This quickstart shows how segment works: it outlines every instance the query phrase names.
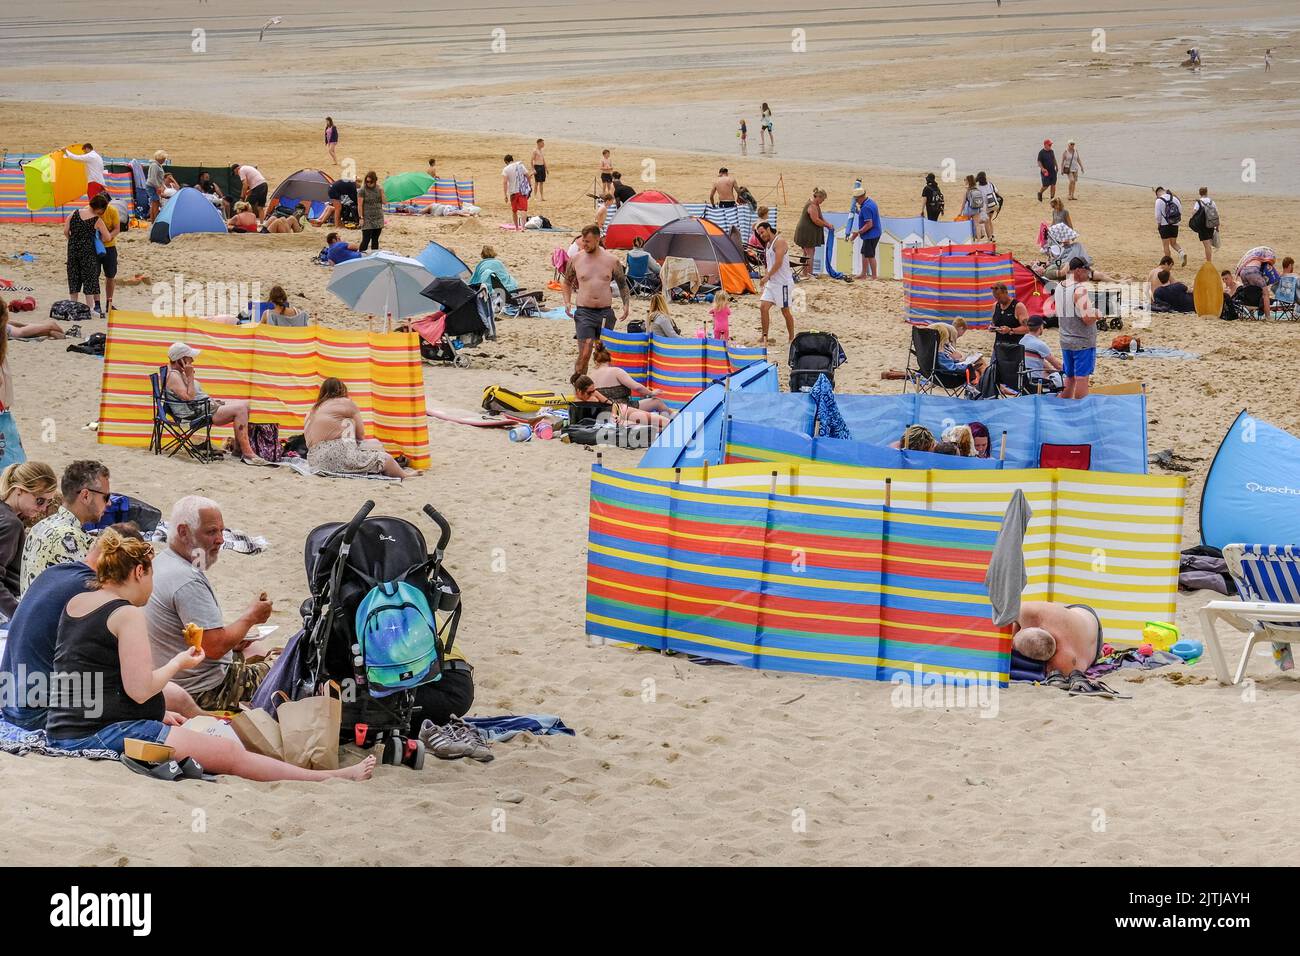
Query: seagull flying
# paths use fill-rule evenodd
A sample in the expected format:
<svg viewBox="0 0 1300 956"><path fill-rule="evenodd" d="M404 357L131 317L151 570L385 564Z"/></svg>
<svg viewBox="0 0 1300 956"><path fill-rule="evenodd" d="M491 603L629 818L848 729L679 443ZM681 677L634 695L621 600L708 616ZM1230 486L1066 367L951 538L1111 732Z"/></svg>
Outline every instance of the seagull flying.
<svg viewBox="0 0 1300 956"><path fill-rule="evenodd" d="M263 25L259 34L259 43L262 40L267 29L279 24L283 21L283 17L277 16L272 17Z"/></svg>

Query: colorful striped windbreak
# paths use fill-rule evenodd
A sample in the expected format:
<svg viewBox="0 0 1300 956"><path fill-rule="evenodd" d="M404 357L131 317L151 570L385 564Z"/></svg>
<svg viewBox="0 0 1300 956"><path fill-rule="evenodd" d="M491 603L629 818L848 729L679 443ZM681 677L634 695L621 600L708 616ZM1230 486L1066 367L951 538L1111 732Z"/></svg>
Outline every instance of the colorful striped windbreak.
<svg viewBox="0 0 1300 956"><path fill-rule="evenodd" d="M1143 643L1142 630L1147 621L1172 623L1175 618L1186 485L1183 477L1094 472L1063 469L961 470L888 469L785 461L684 469L641 469L638 474L721 490L768 491L805 497L827 505L847 503L883 506L888 478L891 505L964 516L1002 516L1014 491L1023 491L1033 511L1023 545L1028 580L1023 599L1088 604L1099 613L1107 641L1115 645Z"/></svg>
<svg viewBox="0 0 1300 956"><path fill-rule="evenodd" d="M961 317L971 328L986 328L989 324L994 302L991 286L998 281L1013 286L1013 268L1011 254L994 254L969 251L960 246L945 247L923 247L902 250L904 305L906 321L917 324L952 320Z"/></svg>
<svg viewBox="0 0 1300 956"><path fill-rule="evenodd" d="M586 630L593 636L700 655L750 667L879 680L913 681L917 676L959 684L1007 683L1011 628L993 626L985 577L1001 518L836 502L778 493L705 489L597 467L591 485Z"/></svg>
<svg viewBox="0 0 1300 956"><path fill-rule="evenodd" d="M417 335L409 333L373 333L338 330L315 325L300 328L257 325L232 326L200 319L115 310L110 314L102 384L98 438L101 443L143 447L149 445L153 416L149 375L167 363L167 348L179 340L199 350L196 375L203 390L218 400L250 400L253 422L279 424L283 436L299 431L325 377L340 377L360 408L369 437L378 438L391 453L404 453L416 469L430 467L425 399ZM230 429L213 429L224 438Z"/></svg>
<svg viewBox="0 0 1300 956"><path fill-rule="evenodd" d="M38 224L42 225L61 224L73 210L86 201L84 196L71 205L52 207L32 211L27 208L27 193L24 170L16 168L2 168L0 172L0 224ZM112 199L125 201L133 207L133 192L132 175L130 171L115 172L107 171L105 175L105 185Z"/></svg>
<svg viewBox="0 0 1300 956"><path fill-rule="evenodd" d="M624 369L637 383L663 391L662 397L672 408L681 408L711 382L756 362L766 362L766 349L761 347L739 347L720 339L667 338L641 333L605 331L601 340L610 353L614 365Z"/></svg>
<svg viewBox="0 0 1300 956"><path fill-rule="evenodd" d="M385 203L385 212L393 212L398 205L411 206L423 209L434 204L451 206L459 208L469 205L475 205L474 180L459 180L448 178L440 178L434 180L427 191L423 194L400 203Z"/></svg>

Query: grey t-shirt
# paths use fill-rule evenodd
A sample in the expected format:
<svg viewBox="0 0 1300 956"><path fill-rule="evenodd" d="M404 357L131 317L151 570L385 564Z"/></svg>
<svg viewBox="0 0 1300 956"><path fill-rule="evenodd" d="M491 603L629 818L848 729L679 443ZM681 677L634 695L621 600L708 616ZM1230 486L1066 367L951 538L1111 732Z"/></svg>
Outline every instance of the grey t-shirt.
<svg viewBox="0 0 1300 956"><path fill-rule="evenodd" d="M1022 337L1021 344L1024 350L1025 367L1032 377L1043 377L1046 373L1044 359L1051 355L1050 347L1039 337L1031 333L1027 333Z"/></svg>
<svg viewBox="0 0 1300 956"><path fill-rule="evenodd" d="M153 564L153 590L145 609L148 630L155 667L160 667L187 647L183 634L184 624L193 623L205 629L220 628L224 623L216 597L205 575L168 546L155 557ZM172 679L192 695L219 686L224 679L226 666L231 662L233 656L229 651L223 658L206 660L193 669L179 671Z"/></svg>
<svg viewBox="0 0 1300 956"><path fill-rule="evenodd" d="M1096 322L1086 323L1080 318L1075 296L1079 289L1079 284L1070 279L1060 284L1061 298L1058 302L1060 341L1062 350L1077 351L1095 348L1097 340L1097 326ZM1086 290L1080 296L1086 300Z"/></svg>

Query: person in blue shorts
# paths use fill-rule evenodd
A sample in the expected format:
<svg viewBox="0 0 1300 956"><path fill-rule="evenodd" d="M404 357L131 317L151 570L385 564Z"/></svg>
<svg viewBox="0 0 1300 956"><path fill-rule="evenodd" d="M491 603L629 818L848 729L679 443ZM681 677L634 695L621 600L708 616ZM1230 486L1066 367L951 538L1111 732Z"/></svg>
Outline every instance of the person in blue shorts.
<svg viewBox="0 0 1300 956"><path fill-rule="evenodd" d="M1097 321L1101 317L1088 292L1090 272L1084 259L1077 257L1070 260L1071 275L1061 284L1065 299L1059 306L1060 338L1063 362L1064 388L1060 394L1062 398L1084 398L1088 395L1090 375L1095 371L1097 331Z"/></svg>

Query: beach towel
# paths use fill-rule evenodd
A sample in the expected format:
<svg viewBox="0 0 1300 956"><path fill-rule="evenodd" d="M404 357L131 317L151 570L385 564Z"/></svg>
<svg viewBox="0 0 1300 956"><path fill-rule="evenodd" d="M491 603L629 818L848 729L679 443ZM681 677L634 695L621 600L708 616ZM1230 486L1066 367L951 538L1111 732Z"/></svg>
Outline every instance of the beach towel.
<svg viewBox="0 0 1300 956"><path fill-rule="evenodd" d="M0 719L0 752L8 753L16 756L24 756L30 753L59 757L80 757L99 760L119 760L119 756L115 751L103 749L65 750L49 746L45 729L30 731Z"/></svg>
<svg viewBox="0 0 1300 956"><path fill-rule="evenodd" d="M834 396L833 385L825 374L819 376L811 392L815 408L814 417L817 427L817 435L835 439L852 440L852 434L840 412Z"/></svg>
<svg viewBox="0 0 1300 956"><path fill-rule="evenodd" d="M334 478L368 479L388 482L399 481L402 479L378 474L337 473L321 469L313 469L305 458L285 458L281 463L289 467L296 472L304 476L312 476Z"/></svg>
<svg viewBox="0 0 1300 956"><path fill-rule="evenodd" d="M223 533L223 539L222 550L230 550L235 553L249 555L261 553L269 548L269 544L266 538L261 536L251 536L237 530L226 528ZM168 530L166 521L159 521L149 538L153 543L166 543L168 539Z"/></svg>
<svg viewBox="0 0 1300 956"><path fill-rule="evenodd" d="M995 625L1002 626L1016 621L1019 617L1022 593L1028 583L1023 548L1026 531L1033 513L1022 490L1017 488L1009 500L987 569L985 581L993 611L992 620Z"/></svg>
<svg viewBox="0 0 1300 956"><path fill-rule="evenodd" d="M491 742L499 742L506 741L521 733L531 733L537 735L563 735L576 736L575 732L566 726L558 716L542 714L533 715L493 717L463 717L465 723L477 729Z"/></svg>
<svg viewBox="0 0 1300 956"><path fill-rule="evenodd" d="M1097 350L1099 355L1111 358L1120 358L1124 359L1135 358L1169 359L1180 360L1196 360L1200 358L1199 354L1178 349L1157 346L1153 347L1144 347L1134 354L1109 348Z"/></svg>
<svg viewBox="0 0 1300 956"><path fill-rule="evenodd" d="M547 310L540 310L531 317L555 320L570 320L572 317L568 315L563 307L558 307ZM509 308L506 309L507 313L509 313Z"/></svg>

